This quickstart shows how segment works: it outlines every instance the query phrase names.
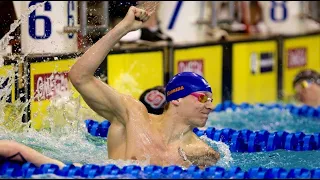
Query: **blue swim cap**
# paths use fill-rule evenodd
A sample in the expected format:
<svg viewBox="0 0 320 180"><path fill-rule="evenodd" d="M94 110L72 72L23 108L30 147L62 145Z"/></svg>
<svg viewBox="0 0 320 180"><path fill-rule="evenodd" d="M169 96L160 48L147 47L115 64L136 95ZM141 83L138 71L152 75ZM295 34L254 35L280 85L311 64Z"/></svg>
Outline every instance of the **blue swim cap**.
<svg viewBox="0 0 320 180"><path fill-rule="evenodd" d="M183 72L174 76L168 83L166 87L166 101L169 102L177 99L182 98L194 92L199 91L203 91L212 92L210 86L206 80L201 76L195 73L191 72Z"/></svg>

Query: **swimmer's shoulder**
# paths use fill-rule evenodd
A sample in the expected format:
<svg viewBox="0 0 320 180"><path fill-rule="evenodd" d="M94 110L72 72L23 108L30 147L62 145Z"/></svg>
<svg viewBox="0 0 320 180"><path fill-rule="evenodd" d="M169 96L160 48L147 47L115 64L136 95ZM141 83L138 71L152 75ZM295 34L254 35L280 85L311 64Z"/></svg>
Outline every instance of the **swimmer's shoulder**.
<svg viewBox="0 0 320 180"><path fill-rule="evenodd" d="M202 147L206 149L210 149L210 150L214 151L214 149L210 147L207 143L202 140L195 134L193 136L193 140L192 141L198 145L196 146Z"/></svg>
<svg viewBox="0 0 320 180"><path fill-rule="evenodd" d="M138 118L141 120L145 120L149 122L154 122L159 123L162 118L162 115L164 114L159 115L155 115L155 114L148 113L148 111L146 107L141 101L137 100L131 96L129 95L123 95L127 102L127 105L130 112L131 110L131 115L132 113L137 115L137 114L142 118Z"/></svg>
<svg viewBox="0 0 320 180"><path fill-rule="evenodd" d="M148 113L147 109L143 103L141 101L137 100L133 97L129 95L123 94L122 93L122 97L124 101L124 102L126 105L128 110L131 111L138 112L139 114L143 113L141 114L147 115Z"/></svg>
<svg viewBox="0 0 320 180"><path fill-rule="evenodd" d="M191 163L200 167L205 167L215 165L220 158L220 154L217 152L211 147L195 135L195 137L193 137L192 144L194 145L189 145L189 147L190 148L186 149L186 156L187 158Z"/></svg>
<svg viewBox="0 0 320 180"><path fill-rule="evenodd" d="M203 147L201 148L204 153L207 153L207 155L212 156L216 159L220 159L220 154L216 151L210 146L205 142L199 138L196 134L194 134L194 138L193 136L195 142L197 143L199 147Z"/></svg>
<svg viewBox="0 0 320 180"><path fill-rule="evenodd" d="M194 134L190 140L184 147L184 148L189 149L189 153L190 151L193 152L197 152L201 154L201 153L203 154L205 152L213 152L211 153L217 152L205 142L198 137L198 136ZM187 147L189 148L186 148Z"/></svg>

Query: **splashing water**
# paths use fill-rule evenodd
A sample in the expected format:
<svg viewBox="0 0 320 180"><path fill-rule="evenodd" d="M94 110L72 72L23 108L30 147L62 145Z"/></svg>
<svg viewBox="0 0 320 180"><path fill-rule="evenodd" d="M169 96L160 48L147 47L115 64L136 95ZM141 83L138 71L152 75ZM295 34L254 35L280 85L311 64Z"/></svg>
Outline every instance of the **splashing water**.
<svg viewBox="0 0 320 180"><path fill-rule="evenodd" d="M50 98L50 103L47 109L48 116L43 117L43 124L49 123L49 128L45 128L37 131L29 127L30 123L22 123L21 119L25 109L29 104L36 97L32 97L23 103L18 100L13 103L0 103L0 107L5 106L11 107L12 113L6 116L5 112L7 108L3 107L0 116L0 139L14 140L30 147L49 157L57 159L66 163L96 164L98 165L115 164L119 167L135 164L143 167L149 164L148 161L120 160L108 160L107 153L106 139L91 136L87 132L84 122L79 120L91 118L100 121L105 120L89 108L81 106L79 97L73 97L73 92L69 91L57 92L57 96ZM10 31L0 40L1 49L5 49L12 37L8 36L13 32L26 20L29 14L39 7L43 6L44 2L30 7L27 12L22 15L20 19L16 20L10 27ZM134 89L138 84L135 80L129 73L135 66L136 62L131 65L129 72L123 73L120 77L116 84L121 87L125 84L130 84L130 87L125 86L124 89L129 88L128 92L132 92L133 89L141 95L142 89ZM8 71L9 83L2 89L1 94L5 96L5 100L10 94L11 88L14 81L14 71ZM158 2L143 2L139 6L152 14L155 10ZM24 54L24 56L20 56L21 61L18 63L23 63L24 58L29 54ZM4 83L5 79L0 79L0 83ZM11 56L12 59L16 59L18 56Z"/></svg>
<svg viewBox="0 0 320 180"><path fill-rule="evenodd" d="M222 142L221 141L217 142L212 140L205 135L204 135L199 138L201 139L218 152L219 152L220 156L220 160L217 162L216 166L220 166L226 169L230 168L230 164L233 162L233 158L231 156L231 152L229 148L229 146Z"/></svg>
<svg viewBox="0 0 320 180"><path fill-rule="evenodd" d="M134 61L130 66L127 72L122 72L116 80L114 86L115 89L121 90L121 93L132 95L135 94L142 94L143 90L144 89L138 88L139 85L135 78L131 75L131 73L133 70L135 66L138 62L136 61Z"/></svg>
<svg viewBox="0 0 320 180"><path fill-rule="evenodd" d="M5 85L0 92L0 97L2 101L0 103L0 107L2 110L0 113L0 125L5 127L8 129L15 131L21 131L21 128L29 126L25 124L21 121L23 114L25 113L25 109L29 103L28 99L26 102L21 102L20 99L17 100L13 103L7 103L6 101L11 94L11 88L14 83L14 75L16 68L7 71L5 77L1 76L0 82L2 85L6 84ZM13 37L9 35L16 30L21 24L27 20L29 14L39 7L41 7L48 1L44 1L44 2L36 4L37 5L30 6L26 12L22 14L20 18L10 25L10 30L0 40L0 52L5 50L8 46L9 42ZM15 55L8 56L9 60L13 60L17 59L22 61L18 61L18 65L23 63L24 58L29 54L25 54L25 55L18 57ZM0 55L0 62L4 62L4 58L3 55ZM5 70L3 67L4 63L0 63L0 69ZM5 80L6 81L9 82L5 84ZM24 96L20 94L19 97Z"/></svg>
<svg viewBox="0 0 320 180"><path fill-rule="evenodd" d="M135 6L146 11L150 13L151 16L156 10L159 4L159 1L139 1L137 6Z"/></svg>
<svg viewBox="0 0 320 180"><path fill-rule="evenodd" d="M6 103L3 99L7 99L10 93L11 87L14 81L11 76L14 71L8 72L9 83L4 87L0 93L2 100L0 103L1 112L0 110L0 139L14 140L24 144L42 153L47 156L60 160L66 163L70 162L75 163L104 165L107 164L115 164L120 167L135 164L143 167L149 164L145 161L134 161L114 160L108 159L107 152L106 139L89 135L83 121L78 121L93 117L96 120L100 121L104 120L89 108L81 106L79 98L72 96L73 92L64 92L51 99L48 109L49 115L43 120L51 123L50 128L39 131L29 128L27 123L22 123L21 118L30 100L24 103L18 100L13 103ZM225 128L258 130L265 129L271 132L280 130L295 131L300 130L307 133L316 132L320 132L320 121L315 121L309 118L295 117L288 112L276 109L272 110L256 107L256 108L245 110L238 110L234 112L211 113L208 120L207 126L213 126L217 128ZM200 138L221 154L221 159L216 164L227 169L233 165L239 166L245 170L254 167L260 166L269 168L277 166L287 168L300 167L315 168L320 166L315 163L309 163L317 157L320 158L320 152L289 152L281 150L265 153L231 153L228 146L221 142L215 142L204 136ZM45 2L30 7L29 10L10 26L10 30L0 41L1 50L5 49L10 40L9 34L13 32L28 16L28 14L45 3ZM159 2L142 2L140 6L153 13ZM120 79L122 83L118 82L120 87L125 82L132 85L136 81L133 77L127 74L123 74ZM0 78L0 83L5 81ZM21 63L26 55L23 55Z"/></svg>

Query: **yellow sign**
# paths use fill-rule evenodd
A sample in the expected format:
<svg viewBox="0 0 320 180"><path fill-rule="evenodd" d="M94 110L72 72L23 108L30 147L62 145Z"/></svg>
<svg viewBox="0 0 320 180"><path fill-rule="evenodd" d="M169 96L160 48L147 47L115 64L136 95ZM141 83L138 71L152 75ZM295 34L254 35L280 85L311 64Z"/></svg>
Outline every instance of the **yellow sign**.
<svg viewBox="0 0 320 180"><path fill-rule="evenodd" d="M11 92L10 97L8 97L10 101L8 102L15 102L16 95L15 94L16 85L15 82L15 75L14 66L12 65L6 65L0 68L0 72L1 82L3 82L3 84L1 84L1 89L5 88L6 86L11 85ZM2 93L1 96L3 95Z"/></svg>
<svg viewBox="0 0 320 180"><path fill-rule="evenodd" d="M175 49L174 52L174 74L187 71L196 73L203 76L207 80L210 85L212 89L213 97L213 103L216 104L221 103L222 97L222 57L223 59L222 52L222 46L218 45L212 45L214 46L192 47L193 48Z"/></svg>
<svg viewBox="0 0 320 180"><path fill-rule="evenodd" d="M0 126L2 126L13 131L17 131L21 125L22 120L21 122L22 111L24 110L23 105L20 101L16 101L17 84L16 73L16 64L11 64L13 65L6 65L1 67L0 70L0 79L1 93L1 97L2 103L1 101L2 107L1 112L5 114L2 118L2 121L0 122Z"/></svg>
<svg viewBox="0 0 320 180"><path fill-rule="evenodd" d="M150 52L129 53L119 54L112 54L108 55L107 60L107 70L108 84L119 92L121 93L130 95L139 100L140 95L147 89L156 86L163 85L164 82L163 77L164 79L163 60L164 56L162 51L152 51Z"/></svg>
<svg viewBox="0 0 320 180"><path fill-rule="evenodd" d="M261 42L250 42L234 43L232 51L232 101L237 104L245 102L250 103L262 103L275 102L277 99L277 66L278 62L277 53L277 45L276 41L265 41Z"/></svg>
<svg viewBox="0 0 320 180"><path fill-rule="evenodd" d="M47 118L48 114L48 109L47 109L50 104L50 98L54 96L58 93L65 92L69 90L74 90L75 92L74 94L75 96L79 95L74 89L67 76L68 73L75 61L74 59L69 59L65 60L54 61L42 62L38 62L30 63L30 95L31 99L30 106L30 118L33 122L31 124L33 128L38 129L48 126L42 121Z"/></svg>
<svg viewBox="0 0 320 180"><path fill-rule="evenodd" d="M319 52L320 48L320 35L314 35L312 36L300 37L285 39L283 44L283 90L282 94L283 96L283 100L287 102L291 100L294 94L292 83L296 75L301 71L305 69L312 69L318 72L320 71L320 56Z"/></svg>

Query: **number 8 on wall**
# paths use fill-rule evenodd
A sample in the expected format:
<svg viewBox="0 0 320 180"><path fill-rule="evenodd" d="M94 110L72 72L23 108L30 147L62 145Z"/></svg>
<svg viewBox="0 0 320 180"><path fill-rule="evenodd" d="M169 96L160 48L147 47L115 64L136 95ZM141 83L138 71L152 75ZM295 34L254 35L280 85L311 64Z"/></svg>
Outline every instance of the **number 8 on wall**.
<svg viewBox="0 0 320 180"><path fill-rule="evenodd" d="M274 21L285 21L287 17L287 12L286 1L271 1L272 5L270 11L271 19ZM276 9L281 9L282 13L281 17L276 18Z"/></svg>

